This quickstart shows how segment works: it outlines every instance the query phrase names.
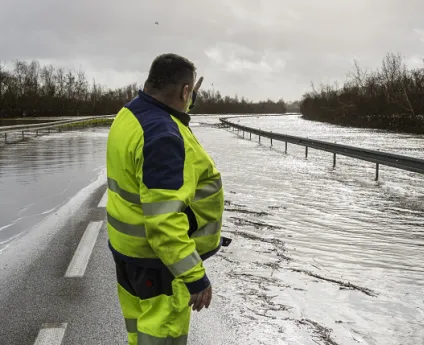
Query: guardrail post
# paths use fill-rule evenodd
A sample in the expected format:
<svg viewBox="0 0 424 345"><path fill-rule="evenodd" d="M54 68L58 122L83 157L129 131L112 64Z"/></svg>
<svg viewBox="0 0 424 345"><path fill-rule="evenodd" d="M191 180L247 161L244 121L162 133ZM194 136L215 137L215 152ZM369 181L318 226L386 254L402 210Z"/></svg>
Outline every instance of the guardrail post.
<svg viewBox="0 0 424 345"><path fill-rule="evenodd" d="M262 135L269 139L272 147L274 140L281 142L285 142L285 154L288 154L288 142L305 147L305 155L307 160L309 153L309 146L316 150L331 152L333 155L333 169L336 169L337 161L337 154L346 157L350 157L375 164L375 180L378 181L380 173L380 165L388 166L407 171L424 174L424 159L420 159L416 158L383 152L376 150L367 150L355 147L305 138L297 137L281 134L263 131L259 128L252 128L234 124L230 126L234 130L236 129L243 130L244 138L246 138L246 133L249 132L249 139L252 140L252 134L258 136L259 145L261 145ZM18 131L22 131L23 127L19 127ZM5 141L7 141L7 135L5 135Z"/></svg>
<svg viewBox="0 0 424 345"><path fill-rule="evenodd" d="M5 144L7 144L7 133L5 133Z"/></svg>
<svg viewBox="0 0 424 345"><path fill-rule="evenodd" d="M24 138L24 131L22 131L22 141Z"/></svg>

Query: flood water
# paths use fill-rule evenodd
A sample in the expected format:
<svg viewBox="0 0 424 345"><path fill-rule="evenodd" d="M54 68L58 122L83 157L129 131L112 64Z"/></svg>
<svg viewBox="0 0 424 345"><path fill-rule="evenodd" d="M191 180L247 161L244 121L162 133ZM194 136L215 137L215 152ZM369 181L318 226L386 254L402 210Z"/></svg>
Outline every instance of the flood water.
<svg viewBox="0 0 424 345"><path fill-rule="evenodd" d="M90 131L70 132L49 135L26 141L0 147L0 251L14 238L36 226L40 222L49 215L53 213L83 188L96 178L105 165L105 146L107 135L107 129Z"/></svg>
<svg viewBox="0 0 424 345"><path fill-rule="evenodd" d="M263 319L262 325L275 325L276 340L280 335L277 321L291 319L311 319L333 330L339 344L424 345L424 180L421 175L382 167L380 182L374 182L374 164L339 157L336 170L332 170L332 154L310 150L308 159L304 159L304 149L289 145L289 155L284 155L284 143L274 143L272 150L264 139L260 146L254 137L252 141L239 139L232 132L204 125L218 122L218 117L193 117L193 130L212 156L223 175L227 203L223 229L237 239L233 248L226 254L233 264L222 267L220 275L227 269L232 270L222 279L233 283L220 287L232 311L240 317ZM104 170L107 129L94 129L85 131L55 134L0 148L0 251L18 235L28 231L95 179ZM244 117L239 123L279 132L398 153L424 158L424 137L367 130L349 129L306 121L297 116L261 118ZM247 313L247 308L260 310L259 302L269 290L291 308L289 312L274 313L276 320ZM285 243L285 254L291 258L290 262L272 261L272 280L281 282L265 286L253 276L271 265L266 260L275 260L276 249L271 247L278 239ZM371 297L355 290L340 289L337 285L298 272L294 277L292 269L311 272L321 277L354 284L372 291L376 295ZM245 274L250 271L250 282L234 278L235 273ZM248 305L240 303L239 296L252 298ZM301 343L286 341L289 345Z"/></svg>
<svg viewBox="0 0 424 345"><path fill-rule="evenodd" d="M282 116L268 116L259 118L246 116L235 120L234 122L264 130L313 139L377 150L400 154L418 158L424 158L424 135L402 134L381 130L349 128L311 121L305 120L299 115L284 115Z"/></svg>
<svg viewBox="0 0 424 345"><path fill-rule="evenodd" d="M250 230L261 236L274 236L284 241L293 260L289 266L310 271L320 276L352 283L372 290L378 294L377 298L360 300L356 295L335 294L324 303L324 290L312 295L308 309L314 311L316 321L325 320L330 314L340 318L344 325L351 324L347 329L359 343L374 344L424 344L424 179L422 175L385 167L381 168L379 183L374 181L375 168L373 164L339 156L336 170L332 169L332 154L309 149L309 157L305 160L305 149L289 144L288 155L284 155L284 143L274 142L271 150L269 140L262 138L262 146L257 145L258 138L252 137L252 141L242 140L222 157L223 148L216 152L218 162L222 165L232 162L227 172L227 186L238 193L230 199L239 204L250 205L254 210L269 213L259 218L261 222L276 227L273 231L260 226ZM344 128L304 120L298 116L283 116L262 118L246 117L235 122L265 130L413 156L424 159L424 136L399 134L382 131ZM220 146L226 146L225 140L217 136L213 140ZM345 339L344 343L358 343Z"/></svg>

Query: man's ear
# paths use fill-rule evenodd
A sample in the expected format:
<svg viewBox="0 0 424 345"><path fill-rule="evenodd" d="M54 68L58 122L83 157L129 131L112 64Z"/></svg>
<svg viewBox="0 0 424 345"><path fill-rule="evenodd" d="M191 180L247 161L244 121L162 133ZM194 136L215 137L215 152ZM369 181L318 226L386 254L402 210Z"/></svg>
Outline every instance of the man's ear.
<svg viewBox="0 0 424 345"><path fill-rule="evenodd" d="M187 102L191 96L190 93L189 85L185 84L181 91L181 97L184 102Z"/></svg>

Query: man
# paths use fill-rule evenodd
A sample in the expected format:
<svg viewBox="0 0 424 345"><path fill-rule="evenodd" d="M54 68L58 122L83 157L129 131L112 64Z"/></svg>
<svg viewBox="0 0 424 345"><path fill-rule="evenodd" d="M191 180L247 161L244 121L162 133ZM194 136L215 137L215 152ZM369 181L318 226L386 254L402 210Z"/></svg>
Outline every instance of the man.
<svg viewBox="0 0 424 345"><path fill-rule="evenodd" d="M196 72L195 66L185 58L174 54L166 54L157 57L153 62L143 90L119 112L111 127L108 138L107 151L108 198L107 211L109 243L116 265L119 298L125 320L130 345L184 345L187 341L191 309L198 311L209 307L212 296L212 289L202 261L215 254L222 245L228 245L230 240L221 237L222 216L224 205L221 177L213 161L197 140L189 127L190 116L186 113L194 104L195 96L202 82L202 77L194 87Z"/></svg>

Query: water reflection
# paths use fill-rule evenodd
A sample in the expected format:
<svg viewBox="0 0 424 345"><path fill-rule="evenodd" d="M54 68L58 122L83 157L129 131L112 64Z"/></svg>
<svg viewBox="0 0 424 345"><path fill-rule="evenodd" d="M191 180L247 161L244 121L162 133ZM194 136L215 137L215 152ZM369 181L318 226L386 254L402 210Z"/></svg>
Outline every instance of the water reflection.
<svg viewBox="0 0 424 345"><path fill-rule="evenodd" d="M350 282L376 291L380 295L373 300L363 299L352 294L331 295L325 300L325 284L318 285L315 295L307 285L303 286L310 294L300 295L305 307L304 313L317 321L330 317L334 320L345 320L351 317L354 321L346 331L363 335L366 344L414 345L422 343L424 336L424 250L424 175L381 166L381 181L374 182L374 164L343 157L339 157L337 169L332 171L332 154L310 149L308 160L304 158L304 148L289 145L289 155L284 155L284 143L274 142L271 150L268 141L262 139L262 145L246 140L234 140L234 134L212 131L199 127L195 131L208 148L222 172L228 199L234 203L245 205L250 209L269 213L259 219L243 214L243 218L279 227L274 229L235 224L230 219L236 214L227 212L226 226L231 230L249 231L259 237L274 238L284 241L293 260L288 267L311 271L322 276ZM239 123L277 132L410 155L424 158L424 136L404 135L389 132L335 127L303 120L297 116L266 118L243 118ZM282 264L283 283L287 271ZM297 304L290 297L288 303ZM328 310L333 306L335 311Z"/></svg>
<svg viewBox="0 0 424 345"><path fill-rule="evenodd" d="M0 148L0 249L13 237L31 228L63 204L84 187L97 177L100 168L105 165L105 148L107 136L107 129L97 129L85 131L54 134Z"/></svg>

